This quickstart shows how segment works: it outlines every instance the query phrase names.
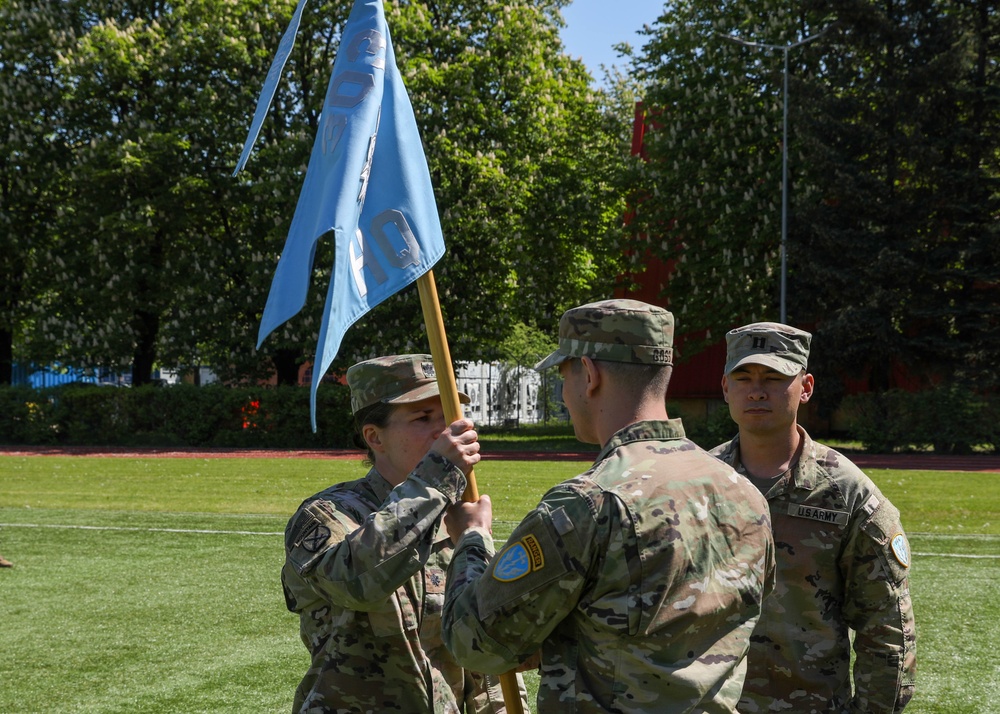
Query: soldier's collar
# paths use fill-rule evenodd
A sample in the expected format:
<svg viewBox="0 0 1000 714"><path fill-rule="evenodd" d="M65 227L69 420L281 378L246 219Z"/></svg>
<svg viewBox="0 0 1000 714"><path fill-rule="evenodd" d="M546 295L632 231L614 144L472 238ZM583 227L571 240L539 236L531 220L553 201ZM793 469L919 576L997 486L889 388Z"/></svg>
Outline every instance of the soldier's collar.
<svg viewBox="0 0 1000 714"><path fill-rule="evenodd" d="M393 487L377 470L373 465L365 477L379 503L383 502L386 500L393 489Z"/></svg>
<svg viewBox="0 0 1000 714"><path fill-rule="evenodd" d="M615 449L627 443L644 440L665 440L686 438L681 418L674 418L665 420L646 420L635 422L621 429L613 435L602 448L596 458L595 463L602 460Z"/></svg>
<svg viewBox="0 0 1000 714"><path fill-rule="evenodd" d="M798 456L793 460L788 469L773 480L772 487L782 482L784 476L790 471L792 479L783 486L779 486L778 494L792 488L810 490L815 487L816 481L813 467L803 469L803 464L815 464L815 444L801 426L797 426L801 437L800 447ZM729 461L735 470L749 478L752 476L742 463L739 434L729 444L726 450L722 455L723 460Z"/></svg>
<svg viewBox="0 0 1000 714"><path fill-rule="evenodd" d="M801 425L797 425L801 439L798 457L792 467L792 480L796 488L812 491L816 486L817 481L815 472L817 460L816 455L816 444Z"/></svg>

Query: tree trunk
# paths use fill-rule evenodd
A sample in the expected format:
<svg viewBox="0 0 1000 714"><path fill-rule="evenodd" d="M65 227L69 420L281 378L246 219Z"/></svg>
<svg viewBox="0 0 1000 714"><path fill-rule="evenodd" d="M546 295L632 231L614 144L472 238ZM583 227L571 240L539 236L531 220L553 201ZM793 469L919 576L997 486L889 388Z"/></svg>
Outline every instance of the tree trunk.
<svg viewBox="0 0 1000 714"><path fill-rule="evenodd" d="M0 330L0 385L11 385L13 377L13 334L8 330Z"/></svg>
<svg viewBox="0 0 1000 714"><path fill-rule="evenodd" d="M297 386L299 368L304 362L302 355L299 351L287 348L278 350L272 359L277 375L277 385Z"/></svg>
<svg viewBox="0 0 1000 714"><path fill-rule="evenodd" d="M159 316L150 312L140 310L135 313L135 322L138 339L133 355L132 376L132 386L142 386L152 382L152 372L156 356L155 343L159 326Z"/></svg>

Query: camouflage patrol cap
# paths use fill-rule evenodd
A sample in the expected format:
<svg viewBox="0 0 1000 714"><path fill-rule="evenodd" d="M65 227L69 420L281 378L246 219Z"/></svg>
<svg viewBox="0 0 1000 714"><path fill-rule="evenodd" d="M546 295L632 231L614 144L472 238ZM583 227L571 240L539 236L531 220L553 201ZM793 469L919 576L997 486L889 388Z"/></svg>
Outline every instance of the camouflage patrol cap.
<svg viewBox="0 0 1000 714"><path fill-rule="evenodd" d="M727 358L725 369L727 375L739 367L748 364L761 364L788 376L793 376L806 369L810 346L811 333L779 323L762 322L748 325L732 330L726 334L727 348Z"/></svg>
<svg viewBox="0 0 1000 714"><path fill-rule="evenodd" d="M349 368L346 376L351 392L352 414L377 403L390 404L412 403L440 394L431 356L423 353L380 357L360 362ZM469 397L459 391L459 397L462 403L469 403Z"/></svg>
<svg viewBox="0 0 1000 714"><path fill-rule="evenodd" d="M642 364L672 365L674 322L673 315L663 308L635 300L613 299L583 305L567 310L560 319L558 349L534 366L535 370L542 371L570 359L586 356L598 360Z"/></svg>

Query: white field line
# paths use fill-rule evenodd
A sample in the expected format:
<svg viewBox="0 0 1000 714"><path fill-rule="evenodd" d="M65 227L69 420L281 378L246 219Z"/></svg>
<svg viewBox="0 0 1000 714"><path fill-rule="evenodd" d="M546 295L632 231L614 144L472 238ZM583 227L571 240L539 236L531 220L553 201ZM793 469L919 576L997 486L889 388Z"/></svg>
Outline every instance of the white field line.
<svg viewBox="0 0 1000 714"><path fill-rule="evenodd" d="M188 529L177 528L98 526L61 524L4 523L0 523L0 527L15 528L40 528L101 531L146 532L159 532L185 534L231 535L264 536L283 536L283 532L252 531L244 530ZM1000 559L1000 554L962 554L914 551L913 555L921 557L943 557L973 559ZM945 534L918 534L923 538L967 538L971 536L964 536ZM986 534L973 534L976 538L991 540L1000 537Z"/></svg>
<svg viewBox="0 0 1000 714"><path fill-rule="evenodd" d="M948 534L926 533L912 533L911 537L915 536L921 539L926 539L930 540L963 539L983 540L990 541L1000 539L1000 536L989 534ZM974 559L1000 559L1000 554L969 554L930 552L914 551L913 555L921 557L940 557Z"/></svg>
<svg viewBox="0 0 1000 714"><path fill-rule="evenodd" d="M107 531L152 532L161 532L187 534L236 535L264 536L284 536L283 532L272 532L236 530L188 529L174 528L97 526L58 524L5 523L0 523L0 527L17 528L38 528L82 530Z"/></svg>

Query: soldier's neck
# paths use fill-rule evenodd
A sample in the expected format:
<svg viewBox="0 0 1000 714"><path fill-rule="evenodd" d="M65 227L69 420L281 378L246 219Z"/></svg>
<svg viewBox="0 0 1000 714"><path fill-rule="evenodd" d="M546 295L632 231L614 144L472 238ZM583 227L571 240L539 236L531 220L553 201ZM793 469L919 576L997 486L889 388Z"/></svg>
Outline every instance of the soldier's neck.
<svg viewBox="0 0 1000 714"><path fill-rule="evenodd" d="M740 431L739 454L740 463L747 472L758 479L771 479L783 474L791 468L798 459L804 438L797 424L793 424L791 429L777 433L763 434Z"/></svg>

